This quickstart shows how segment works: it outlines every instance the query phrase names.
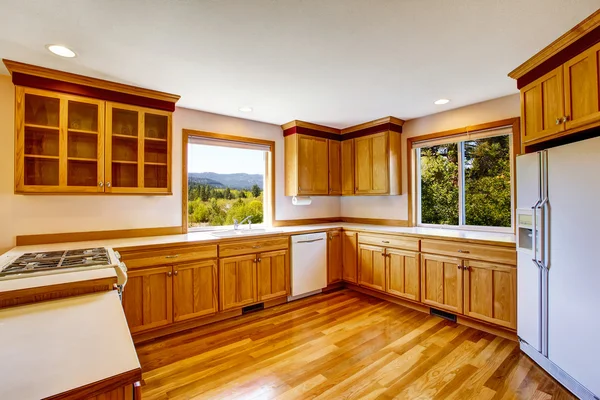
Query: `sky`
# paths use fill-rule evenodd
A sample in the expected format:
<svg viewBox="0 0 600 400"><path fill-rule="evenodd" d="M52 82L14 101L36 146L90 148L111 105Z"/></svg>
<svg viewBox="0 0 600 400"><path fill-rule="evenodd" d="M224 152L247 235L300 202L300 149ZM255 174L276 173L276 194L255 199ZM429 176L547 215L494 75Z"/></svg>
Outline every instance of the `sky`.
<svg viewBox="0 0 600 400"><path fill-rule="evenodd" d="M264 151L204 145L194 144L188 144L188 172L211 172L227 174L232 173L264 174L265 170Z"/></svg>

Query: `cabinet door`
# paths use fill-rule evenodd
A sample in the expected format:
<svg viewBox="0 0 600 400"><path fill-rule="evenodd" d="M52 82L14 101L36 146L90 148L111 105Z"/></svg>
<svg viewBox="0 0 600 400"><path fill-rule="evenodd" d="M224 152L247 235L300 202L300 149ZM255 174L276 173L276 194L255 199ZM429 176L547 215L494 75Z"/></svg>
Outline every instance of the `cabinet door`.
<svg viewBox="0 0 600 400"><path fill-rule="evenodd" d="M343 260L342 267L343 265L342 275L342 279L347 282L356 283L358 282L358 272L357 259L358 255L357 240L357 233L343 231L342 235L343 243L342 241Z"/></svg>
<svg viewBox="0 0 600 400"><path fill-rule="evenodd" d="M388 132L384 132L355 139L355 164L356 194L389 194L389 141Z"/></svg>
<svg viewBox="0 0 600 400"><path fill-rule="evenodd" d="M327 139L320 138L303 135L298 135L298 155L297 159L298 167L298 194L305 195L327 195L329 186L328 170L329 170Z"/></svg>
<svg viewBox="0 0 600 400"><path fill-rule="evenodd" d="M387 248L386 251L387 262L386 267L386 291L390 294L417 301L420 301L420 272L419 253Z"/></svg>
<svg viewBox="0 0 600 400"><path fill-rule="evenodd" d="M342 235L340 230L336 230L328 232L328 284L334 283L340 281L342 278L343 271L342 273L343 266L342 257Z"/></svg>
<svg viewBox="0 0 600 400"><path fill-rule="evenodd" d="M171 165L171 113L132 106L107 102L106 110L105 170L106 188L107 193L169 193L171 189L170 169Z"/></svg>
<svg viewBox="0 0 600 400"><path fill-rule="evenodd" d="M342 195L342 182L341 159L341 142L336 140L328 140L329 152L329 195Z"/></svg>
<svg viewBox="0 0 600 400"><path fill-rule="evenodd" d="M521 89L522 141L525 143L563 131L565 126L562 120L565 115L564 100L563 75L563 65Z"/></svg>
<svg viewBox="0 0 600 400"><path fill-rule="evenodd" d="M457 313L462 313L463 307L463 287L462 289L463 277L462 260L454 258L427 254L421 254L421 301L431 306Z"/></svg>
<svg viewBox="0 0 600 400"><path fill-rule="evenodd" d="M354 155L354 138L349 140L345 140L341 142L341 160L342 182L342 195L353 195L355 191L355 183L354 176L355 172L354 163L355 156Z"/></svg>
<svg viewBox="0 0 600 400"><path fill-rule="evenodd" d="M568 130L600 120L600 100L599 96L600 74L600 43L570 60L564 64L565 115L567 119L565 125Z"/></svg>
<svg viewBox="0 0 600 400"><path fill-rule="evenodd" d="M123 294L123 306L127 321L131 332L135 333L167 325L173 322L172 283L172 266L138 269L128 271L128 281Z"/></svg>
<svg viewBox="0 0 600 400"><path fill-rule="evenodd" d="M500 265L485 262L464 260L464 314L468 316L516 330L516 267Z"/></svg>
<svg viewBox="0 0 600 400"><path fill-rule="evenodd" d="M215 314L218 310L217 297L217 266L215 260L208 260L187 264L178 265L173 267L173 289L174 321L181 321L202 316Z"/></svg>
<svg viewBox="0 0 600 400"><path fill-rule="evenodd" d="M226 258L220 259L219 278L219 288L220 310L225 311L241 307L258 302L257 285L257 255L253 254L243 256Z"/></svg>
<svg viewBox="0 0 600 400"><path fill-rule="evenodd" d="M281 250L258 254L258 301L267 301L276 298L289 295L289 275L288 250Z"/></svg>
<svg viewBox="0 0 600 400"><path fill-rule="evenodd" d="M385 248L359 243L358 272L359 270L359 285L367 287L376 290L385 291L385 263L386 259Z"/></svg>

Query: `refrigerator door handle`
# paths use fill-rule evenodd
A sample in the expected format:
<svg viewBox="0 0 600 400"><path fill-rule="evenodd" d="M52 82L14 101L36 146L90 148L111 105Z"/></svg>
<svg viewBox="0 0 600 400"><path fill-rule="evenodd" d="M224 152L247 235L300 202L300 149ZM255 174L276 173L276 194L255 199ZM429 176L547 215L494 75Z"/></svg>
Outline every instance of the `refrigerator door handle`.
<svg viewBox="0 0 600 400"><path fill-rule="evenodd" d="M537 223L537 211L539 204L540 206L541 200L539 199L531 208L533 212L532 221L532 244L533 256L532 260L539 268L541 267L538 261L538 248L537 244L538 240Z"/></svg>
<svg viewBox="0 0 600 400"><path fill-rule="evenodd" d="M541 175L542 201L538 207L540 210L540 255L539 260L542 267L546 270L548 270L548 259L547 254L548 250L547 235L547 206L549 201L548 192L548 152L546 150L541 153L541 163L542 161Z"/></svg>

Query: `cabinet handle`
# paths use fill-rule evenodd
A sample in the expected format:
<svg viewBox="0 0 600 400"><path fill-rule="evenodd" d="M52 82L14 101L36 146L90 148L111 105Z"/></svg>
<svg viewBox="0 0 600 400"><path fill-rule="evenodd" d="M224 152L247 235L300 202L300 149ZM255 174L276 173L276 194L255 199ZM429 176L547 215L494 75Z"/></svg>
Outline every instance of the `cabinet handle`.
<svg viewBox="0 0 600 400"><path fill-rule="evenodd" d="M388 241L382 240L382 243L386 243L387 244L391 242Z"/></svg>
<svg viewBox="0 0 600 400"><path fill-rule="evenodd" d="M172 276L172 272L170 270L167 274L168 277L171 277Z"/></svg>
<svg viewBox="0 0 600 400"><path fill-rule="evenodd" d="M98 185L101 189L104 185L104 184L101 180L98 184Z"/></svg>
<svg viewBox="0 0 600 400"><path fill-rule="evenodd" d="M168 259L178 258L179 256L179 254L174 254L176 255L168 255L164 257Z"/></svg>
<svg viewBox="0 0 600 400"><path fill-rule="evenodd" d="M177 276L178 275L178 271L174 271L174 275Z"/></svg>
<svg viewBox="0 0 600 400"><path fill-rule="evenodd" d="M251 247L254 249L258 249L262 247L261 245L256 245Z"/></svg>
<svg viewBox="0 0 600 400"><path fill-rule="evenodd" d="M566 123L569 119L569 116L564 116L562 119L562 123Z"/></svg>
<svg viewBox="0 0 600 400"><path fill-rule="evenodd" d="M459 248L458 253L460 253L469 254L470 252L471 251L465 250L460 250Z"/></svg>
<svg viewBox="0 0 600 400"><path fill-rule="evenodd" d="M561 121L561 118L556 118L556 122L555 120L556 125L560 125Z"/></svg>
<svg viewBox="0 0 600 400"><path fill-rule="evenodd" d="M110 188L111 186L111 182L107 182L106 185L106 187Z"/></svg>

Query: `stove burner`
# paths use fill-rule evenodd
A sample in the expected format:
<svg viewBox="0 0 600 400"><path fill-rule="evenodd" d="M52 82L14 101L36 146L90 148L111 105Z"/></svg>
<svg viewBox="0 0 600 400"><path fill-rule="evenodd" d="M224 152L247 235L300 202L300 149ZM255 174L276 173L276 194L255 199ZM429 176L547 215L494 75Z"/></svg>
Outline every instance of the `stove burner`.
<svg viewBox="0 0 600 400"><path fill-rule="evenodd" d="M94 248L90 249L81 249L65 251L42 252L36 253L26 253L10 264L0 270L0 277L15 274L55 270L69 268L88 267L102 265L110 265L110 259L108 252L105 248Z"/></svg>

